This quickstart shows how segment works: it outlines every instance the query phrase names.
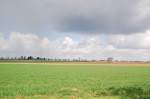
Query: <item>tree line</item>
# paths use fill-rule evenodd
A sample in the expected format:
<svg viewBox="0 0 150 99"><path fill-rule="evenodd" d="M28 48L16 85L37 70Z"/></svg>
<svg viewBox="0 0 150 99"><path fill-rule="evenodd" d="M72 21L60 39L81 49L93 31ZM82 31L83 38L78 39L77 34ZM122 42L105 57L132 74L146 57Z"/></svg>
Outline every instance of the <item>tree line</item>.
<svg viewBox="0 0 150 99"><path fill-rule="evenodd" d="M68 62L70 61L73 62L71 61L76 62L81 61L85 62L89 60L85 59L77 58L70 59L66 59L62 58L63 59L59 58L52 58L40 57L26 56L22 56L18 57L0 57L1 62L2 61L7 60L19 60L17 61L21 60L25 60L36 61L46 61L59 62ZM93 59L93 61L94 61L94 60Z"/></svg>

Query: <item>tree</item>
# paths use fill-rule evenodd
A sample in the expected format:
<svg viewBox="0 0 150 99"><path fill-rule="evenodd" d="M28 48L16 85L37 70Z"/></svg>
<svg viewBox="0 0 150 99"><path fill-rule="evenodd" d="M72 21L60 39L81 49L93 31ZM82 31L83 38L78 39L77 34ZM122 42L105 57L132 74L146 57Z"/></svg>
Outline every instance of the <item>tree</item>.
<svg viewBox="0 0 150 99"><path fill-rule="evenodd" d="M38 57L35 59L39 60L42 58Z"/></svg>
<svg viewBox="0 0 150 99"><path fill-rule="evenodd" d="M33 60L35 58L32 56L28 56L27 59L29 60Z"/></svg>

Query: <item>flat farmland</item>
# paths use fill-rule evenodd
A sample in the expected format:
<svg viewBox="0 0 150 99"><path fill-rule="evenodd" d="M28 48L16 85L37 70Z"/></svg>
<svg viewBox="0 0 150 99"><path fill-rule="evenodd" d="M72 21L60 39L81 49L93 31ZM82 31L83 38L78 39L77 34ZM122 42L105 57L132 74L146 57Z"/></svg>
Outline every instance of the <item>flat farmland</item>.
<svg viewBox="0 0 150 99"><path fill-rule="evenodd" d="M71 63L63 63L35 64L29 64L31 63L26 64L16 63L18 64L10 63L1 63L0 66L0 98L3 99L150 99L150 64L105 64Z"/></svg>

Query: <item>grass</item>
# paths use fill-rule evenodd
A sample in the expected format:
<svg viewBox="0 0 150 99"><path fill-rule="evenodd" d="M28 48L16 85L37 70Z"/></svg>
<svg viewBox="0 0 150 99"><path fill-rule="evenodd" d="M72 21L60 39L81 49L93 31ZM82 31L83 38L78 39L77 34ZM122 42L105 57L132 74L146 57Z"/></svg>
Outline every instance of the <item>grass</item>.
<svg viewBox="0 0 150 99"><path fill-rule="evenodd" d="M150 65L148 64L92 64L72 64L62 63L56 64L58 63L46 64L14 64L8 63L10 64L0 64L0 98L9 99L150 99Z"/></svg>

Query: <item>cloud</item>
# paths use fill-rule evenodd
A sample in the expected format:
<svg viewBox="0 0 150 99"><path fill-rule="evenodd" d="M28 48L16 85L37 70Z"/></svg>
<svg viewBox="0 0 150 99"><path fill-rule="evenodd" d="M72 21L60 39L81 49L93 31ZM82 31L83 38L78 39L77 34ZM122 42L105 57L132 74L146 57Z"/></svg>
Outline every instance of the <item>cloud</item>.
<svg viewBox="0 0 150 99"><path fill-rule="evenodd" d="M0 49L3 50L7 49L8 47L8 46L5 39L2 37L0 37Z"/></svg>
<svg viewBox="0 0 150 99"><path fill-rule="evenodd" d="M44 37L40 37L34 34L28 33L23 34L23 33L16 32L12 32L7 39L3 37L0 38L0 46L1 44L0 51L1 55L9 56L13 55L11 56L27 55L42 56L53 55L53 52L55 52L55 48L58 47L54 45L56 44L57 46L57 42L51 42L48 38ZM50 45L53 44L53 46ZM56 53L55 53L56 55L58 54Z"/></svg>
<svg viewBox="0 0 150 99"><path fill-rule="evenodd" d="M2 32L0 35L0 55L5 56L10 56L31 55L36 56L59 57L75 57L96 58L107 57L111 56L120 59L140 59L149 60L150 54L149 55L150 45L150 22L149 24L150 16L150 0L58 0L12 0L14 1L6 0L0 0L0 32ZM17 32L11 32L13 31L19 31Z"/></svg>
<svg viewBox="0 0 150 99"><path fill-rule="evenodd" d="M125 41L120 43L117 42L120 42L120 38L116 38L119 36L117 34L116 37L113 35L105 40L102 39L100 35L99 39L98 37L92 37L86 38L75 44L68 46L68 48L63 50L64 55L73 56L83 57L87 58L102 59L100 58L114 57L116 59L140 60L149 60L150 55L149 50L150 50L149 43L149 42L142 41L141 38L142 40L144 36L149 36L149 33L145 32L147 33L142 34L138 34L141 35L145 35L139 39L138 39L135 38L137 37L133 35L137 35L137 34L132 35L132 37L128 38L129 41ZM137 40L138 43L134 43L133 41L136 39ZM126 35L122 35L123 38L127 38ZM104 45L103 42L104 42L106 43ZM114 39L112 42L112 38ZM104 41L108 41L106 42ZM124 43L126 44L123 44Z"/></svg>
<svg viewBox="0 0 150 99"><path fill-rule="evenodd" d="M150 31L146 31L145 33L135 34L131 34L130 36L121 34L111 35L109 35L109 38L106 34L105 37L107 39L103 39L104 36L98 35L100 36L95 36L85 37L80 40L75 40L72 38L68 36L60 38L53 40L51 40L46 37L41 37L35 34L31 33L24 33L14 32L10 33L9 37L7 38L3 36L0 36L0 55L3 56L23 56L21 55L28 56L30 55L35 56L51 57L53 58L57 57L62 58L72 58L79 57L89 59L98 59L110 57L110 56L115 58L116 59L120 59L141 60L149 60L150 54L149 52L150 48L149 42L150 40Z"/></svg>
<svg viewBox="0 0 150 99"><path fill-rule="evenodd" d="M60 1L54 0L12 0L14 1L6 0L0 0L0 22L1 20L0 27L0 31L7 32L15 31L24 32L40 33L54 31L64 32L87 33L109 33L113 34L120 33L126 34L143 32L149 29L150 27L150 22L149 24L150 16L150 1L148 0L58 0Z"/></svg>
<svg viewBox="0 0 150 99"><path fill-rule="evenodd" d="M142 33L127 35L119 34L106 36L109 38L107 38L109 43L113 45L118 48L125 49L129 49L127 48L134 49L150 49L150 43L149 45L150 39L150 30L147 31Z"/></svg>

